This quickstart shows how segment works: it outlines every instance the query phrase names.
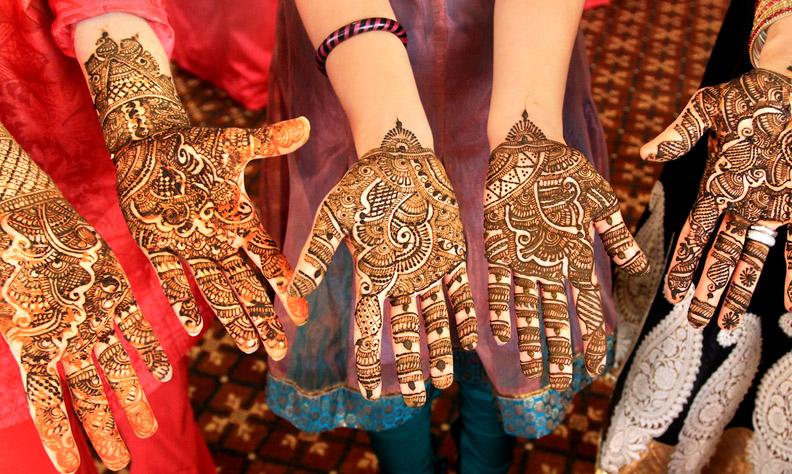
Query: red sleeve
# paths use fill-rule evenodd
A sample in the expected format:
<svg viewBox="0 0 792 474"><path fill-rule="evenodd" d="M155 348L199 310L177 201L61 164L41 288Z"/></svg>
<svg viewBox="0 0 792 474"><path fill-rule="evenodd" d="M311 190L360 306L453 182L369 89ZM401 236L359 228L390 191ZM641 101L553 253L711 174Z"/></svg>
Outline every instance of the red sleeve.
<svg viewBox="0 0 792 474"><path fill-rule="evenodd" d="M128 13L146 19L158 37L167 54L171 54L174 43L174 32L168 21L164 6L160 0L48 0L55 17L51 29L54 41L67 56L74 57L74 25L83 20L104 14L114 12Z"/></svg>

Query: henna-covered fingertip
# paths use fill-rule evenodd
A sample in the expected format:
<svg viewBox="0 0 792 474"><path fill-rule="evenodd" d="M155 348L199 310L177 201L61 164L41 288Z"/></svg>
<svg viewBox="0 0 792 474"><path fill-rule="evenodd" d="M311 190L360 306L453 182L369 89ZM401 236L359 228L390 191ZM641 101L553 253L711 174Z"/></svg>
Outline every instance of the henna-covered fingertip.
<svg viewBox="0 0 792 474"><path fill-rule="evenodd" d="M291 294L287 293L285 297L286 307L288 315L294 324L298 326L302 326L308 321L309 315L309 307L307 302L302 296L294 296Z"/></svg>

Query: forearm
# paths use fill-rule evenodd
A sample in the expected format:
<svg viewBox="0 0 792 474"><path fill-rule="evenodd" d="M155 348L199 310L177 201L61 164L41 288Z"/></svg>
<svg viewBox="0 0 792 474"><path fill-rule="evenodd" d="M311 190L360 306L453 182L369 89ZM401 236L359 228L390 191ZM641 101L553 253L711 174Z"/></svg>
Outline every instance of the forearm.
<svg viewBox="0 0 792 474"><path fill-rule="evenodd" d="M570 59L583 7L584 0L565 0L561 2L549 0L497 0L495 4L494 23L493 84L487 131L491 149L501 143L514 123L518 121L523 111L527 111L531 121L541 128L548 138L563 142L563 124L562 120L563 104Z"/></svg>
<svg viewBox="0 0 792 474"><path fill-rule="evenodd" d="M414 132L425 147L433 147L432 134L418 92L406 49L397 37L388 32L368 32L352 38L338 45L330 54L326 64L328 77L349 121L358 155L362 155L373 148L379 147L385 133L393 127L397 118L402 122L404 127ZM340 0L332 1L296 0L298 10L312 43L316 48L333 31L354 21L372 17L396 18L388 0Z"/></svg>
<svg viewBox="0 0 792 474"><path fill-rule="evenodd" d="M113 153L131 141L143 139L154 133L177 127L189 127L189 120L175 90L167 56L156 34L143 18L124 13L110 13L85 20L75 25L75 52L84 72L101 124L108 149Z"/></svg>
<svg viewBox="0 0 792 474"><path fill-rule="evenodd" d="M767 32L767 38L761 52L758 62L758 66L762 68L772 70L792 78L792 14L773 23L769 28Z"/></svg>

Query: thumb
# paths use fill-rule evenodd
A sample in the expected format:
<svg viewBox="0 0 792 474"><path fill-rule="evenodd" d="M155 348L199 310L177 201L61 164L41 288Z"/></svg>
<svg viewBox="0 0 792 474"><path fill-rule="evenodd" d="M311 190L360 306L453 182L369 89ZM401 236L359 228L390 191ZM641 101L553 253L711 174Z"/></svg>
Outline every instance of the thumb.
<svg viewBox="0 0 792 474"><path fill-rule="evenodd" d="M711 126L711 120L707 111L717 106L718 96L716 88L707 87L697 91L674 122L652 140L641 147L640 152L641 158L650 161L662 162L674 160L687 153L700 139Z"/></svg>
<svg viewBox="0 0 792 474"><path fill-rule="evenodd" d="M299 117L297 118L275 123L261 128L253 129L249 130L252 138L253 152L253 158L272 157L284 155L292 152L300 148L308 140L310 133L310 123L306 117Z"/></svg>

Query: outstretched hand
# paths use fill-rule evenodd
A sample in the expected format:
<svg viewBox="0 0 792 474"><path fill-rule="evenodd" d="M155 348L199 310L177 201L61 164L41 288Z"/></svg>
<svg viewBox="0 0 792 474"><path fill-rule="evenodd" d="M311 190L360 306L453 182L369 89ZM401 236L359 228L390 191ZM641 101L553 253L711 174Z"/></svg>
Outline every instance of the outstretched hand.
<svg viewBox="0 0 792 474"><path fill-rule="evenodd" d="M383 305L389 300L397 376L405 402L412 406L424 405L426 398L420 354L421 313L428 341L430 373L434 386L447 388L453 382L453 361L446 293L450 301L461 346L474 349L477 339L476 319L466 271L466 248L458 205L448 177L432 150L422 147L415 136L398 122L384 138L380 147L367 153L351 168L324 200L317 213L311 236L300 257L288 292L295 297L309 294L319 285L339 245L344 241L350 245L355 263L357 294L354 337L357 373L361 391L366 398L375 399L380 396L382 380L380 359L383 323Z"/></svg>
<svg viewBox="0 0 792 474"><path fill-rule="evenodd" d="M157 423L130 360L115 333L115 327L140 355L153 375L163 382L170 378L172 369L149 323L140 313L122 269L105 242L62 196L51 180L31 160L0 124L0 272L2 299L0 303L0 329L19 365L32 418L46 450L58 471L70 473L78 470L80 459L68 420L57 363L62 363L73 407L97 453L111 470L119 470L129 462L129 453L117 430L99 373L101 372L123 408L135 433L141 437L151 436L157 429Z"/></svg>
<svg viewBox="0 0 792 474"><path fill-rule="evenodd" d="M647 259L625 225L612 189L580 152L562 143L548 139L524 112L523 118L512 127L505 141L492 151L484 198L485 228L485 251L489 266L490 325L497 342L504 345L511 338L510 299L513 281L520 363L523 373L529 377L542 377L545 362L541 342L541 332L546 336L550 386L560 391L570 386L572 379L572 344L567 288L569 282L583 340L585 365L589 374L595 376L603 373L606 362L606 337L599 285L595 271L593 244L595 228L614 262L629 273L636 274L648 271Z"/></svg>
<svg viewBox="0 0 792 474"><path fill-rule="evenodd" d="M693 326L702 327L708 323L723 300L718 319L719 327L730 330L738 325L750 302L770 248L775 243L776 229L792 222L792 78L764 69L755 69L730 82L698 90L676 121L657 137L642 147L640 156L649 161L669 161L684 155L710 130L709 155L696 200L681 233L666 277L665 297L674 304L680 302L688 291L702 255L719 219L723 217L708 255L687 317ZM785 306L792 312L792 244L787 236L786 250L787 268Z"/></svg>

